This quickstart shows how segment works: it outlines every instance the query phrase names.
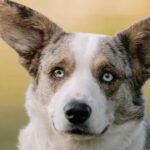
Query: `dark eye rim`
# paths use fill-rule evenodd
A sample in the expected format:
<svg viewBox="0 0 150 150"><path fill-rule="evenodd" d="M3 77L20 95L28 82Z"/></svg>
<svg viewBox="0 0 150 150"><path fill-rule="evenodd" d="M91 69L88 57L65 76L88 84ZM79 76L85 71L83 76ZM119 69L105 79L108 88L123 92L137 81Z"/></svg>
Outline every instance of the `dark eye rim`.
<svg viewBox="0 0 150 150"><path fill-rule="evenodd" d="M103 71L105 72L101 72L103 73L101 74L99 79L100 81L101 82L105 84L111 84L117 80L117 76L114 72L110 71ZM104 74L107 74L105 73L111 74L113 76L113 80L111 81L104 81L103 78Z"/></svg>
<svg viewBox="0 0 150 150"><path fill-rule="evenodd" d="M60 67L55 67L51 69L50 73L49 73L51 78L55 80L60 80L64 78L64 77L61 78L54 76L54 72L57 70L62 70L64 72L64 76L65 76L65 72L64 68Z"/></svg>

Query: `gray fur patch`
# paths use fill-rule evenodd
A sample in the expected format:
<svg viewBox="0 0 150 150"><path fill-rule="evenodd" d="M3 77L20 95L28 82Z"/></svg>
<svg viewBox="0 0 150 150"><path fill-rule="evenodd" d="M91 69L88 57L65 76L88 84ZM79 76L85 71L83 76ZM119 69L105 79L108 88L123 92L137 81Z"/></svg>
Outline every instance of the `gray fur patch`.
<svg viewBox="0 0 150 150"><path fill-rule="evenodd" d="M150 124L147 120L145 123L146 133L146 138L145 149L143 150L149 150L150 148Z"/></svg>

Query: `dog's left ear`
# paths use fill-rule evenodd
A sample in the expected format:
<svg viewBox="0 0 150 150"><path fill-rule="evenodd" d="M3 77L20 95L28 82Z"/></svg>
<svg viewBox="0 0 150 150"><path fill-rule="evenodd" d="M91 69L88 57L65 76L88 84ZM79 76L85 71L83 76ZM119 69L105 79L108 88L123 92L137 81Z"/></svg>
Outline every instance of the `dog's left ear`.
<svg viewBox="0 0 150 150"><path fill-rule="evenodd" d="M117 34L126 50L129 55L131 62L132 69L136 77L141 84L143 84L150 76L150 17L148 17L134 24L128 28Z"/></svg>
<svg viewBox="0 0 150 150"><path fill-rule="evenodd" d="M29 73L33 76L37 73L38 63L41 51L52 39L56 39L63 33L62 29L58 27L55 23L51 22L48 18L37 12L27 7L8 0L0 0L0 34L3 39L13 48L14 48L19 55L20 61L23 66L27 69Z"/></svg>

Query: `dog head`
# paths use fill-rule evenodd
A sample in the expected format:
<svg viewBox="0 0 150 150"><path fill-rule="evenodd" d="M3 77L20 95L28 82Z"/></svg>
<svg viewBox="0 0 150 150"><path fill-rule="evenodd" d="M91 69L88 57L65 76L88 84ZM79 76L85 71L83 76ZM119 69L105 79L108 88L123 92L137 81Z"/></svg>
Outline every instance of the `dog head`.
<svg viewBox="0 0 150 150"><path fill-rule="evenodd" d="M27 93L27 107L29 115L34 119L43 120L49 124L51 129L58 134L62 134L88 137L93 135L100 136L106 132L112 125L121 125L131 121L139 121L143 119L145 111L144 106L144 101L142 97L141 89L143 84L150 77L150 17L144 19L136 23L130 27L120 32L113 36L89 34L83 33L66 33L54 23L44 16L31 9L16 3L4 0L5 1L0 0L0 32L1 36L9 45L15 49L19 56L21 64L26 68L32 78L32 82Z"/></svg>

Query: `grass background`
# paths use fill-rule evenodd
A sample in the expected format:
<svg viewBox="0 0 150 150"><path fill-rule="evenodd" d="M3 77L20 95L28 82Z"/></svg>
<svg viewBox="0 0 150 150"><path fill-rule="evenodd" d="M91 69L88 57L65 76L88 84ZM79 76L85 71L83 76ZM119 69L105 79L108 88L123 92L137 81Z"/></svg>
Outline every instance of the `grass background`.
<svg viewBox="0 0 150 150"><path fill-rule="evenodd" d="M126 27L135 21L145 16L150 15L150 0L87 0L43 0L17 0L17 2L24 4L35 9L49 17L52 20L61 26L67 31L75 32L73 31L90 32L108 34L113 34L122 29ZM20 128L23 128L26 124L28 120L23 106L24 103L25 91L30 80L26 72L19 64L17 60L17 56L15 52L7 45L0 39L0 150L16 150L17 140L17 136ZM147 98L147 103L149 103L150 97L150 80L144 87L144 92ZM148 109L148 115L150 112Z"/></svg>

